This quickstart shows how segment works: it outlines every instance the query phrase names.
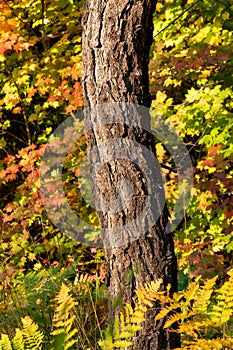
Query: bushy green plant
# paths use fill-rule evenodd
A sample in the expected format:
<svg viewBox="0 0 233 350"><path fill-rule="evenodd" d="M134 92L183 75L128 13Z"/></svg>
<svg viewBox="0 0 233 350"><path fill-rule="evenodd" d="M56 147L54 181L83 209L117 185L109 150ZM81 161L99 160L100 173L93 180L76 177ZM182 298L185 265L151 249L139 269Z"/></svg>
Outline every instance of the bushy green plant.
<svg viewBox="0 0 233 350"><path fill-rule="evenodd" d="M106 296L106 289L97 274L81 274L77 272L77 265L73 264L65 268L59 265L45 268L40 263L36 263L33 270L26 273L21 273L6 286L2 282L0 296L0 329L1 333L6 334L12 340L15 333L15 329L21 329L23 325L21 320L27 317L36 324L39 330L43 335L43 342L41 348L48 350L48 344L55 344L63 339L65 346L71 346L74 338L76 344L85 348L90 347L99 337L100 331L105 321L107 312ZM72 336L66 335L71 332ZM67 334L63 337L63 333Z"/></svg>

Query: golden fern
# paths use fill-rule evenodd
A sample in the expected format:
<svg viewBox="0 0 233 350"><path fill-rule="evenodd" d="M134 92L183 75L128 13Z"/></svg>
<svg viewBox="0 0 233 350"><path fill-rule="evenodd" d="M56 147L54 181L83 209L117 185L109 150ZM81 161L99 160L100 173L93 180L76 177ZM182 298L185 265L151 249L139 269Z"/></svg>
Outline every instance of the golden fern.
<svg viewBox="0 0 233 350"><path fill-rule="evenodd" d="M51 334L57 337L63 341L64 350L71 348L76 342L75 336L78 331L74 327L74 322L76 321L76 317L74 311L76 304L74 300L70 294L71 289L63 283L60 290L55 299L57 306L54 313L53 322L53 326L54 330ZM53 343L56 344L56 338ZM63 338L61 337L63 334Z"/></svg>
<svg viewBox="0 0 233 350"><path fill-rule="evenodd" d="M210 302L210 298L212 294L214 285L216 281L217 276L209 280L207 280L201 288L198 283L200 278L196 278L194 282L191 282L187 290L183 292L173 294L173 299L169 301L169 303L165 308L160 311L156 317L156 320L162 319L166 316L171 312L174 314L170 316L165 323L164 327L167 328L171 327L173 324L177 322L181 324L183 321L198 314L203 314L205 313ZM175 311L179 308L179 312ZM182 332L184 331L182 328Z"/></svg>
<svg viewBox="0 0 233 350"><path fill-rule="evenodd" d="M229 333L227 334L222 326L229 322L233 313L233 269L227 273L231 277L216 291L215 287L217 276L211 279L206 281L201 285L199 276L191 283L186 291L175 293L172 298L169 295L169 286L166 292L158 292L162 280L148 283L136 291L137 298L134 309L130 304L126 304L123 311L115 319L113 327L109 325L106 330L105 339L99 342L100 347L105 350L120 349L124 349L134 344L132 339L136 331L142 329L142 323L145 319L145 314L148 308L152 307L155 300L159 301L163 307L154 319L158 320L167 317L164 328L169 328L176 323L178 327L175 331L182 335L183 343L183 348L174 350L204 350L233 349L233 339ZM215 339L211 339L213 331L215 335ZM170 312L173 315L169 316Z"/></svg>
<svg viewBox="0 0 233 350"><path fill-rule="evenodd" d="M217 304L213 306L211 313L210 313L213 324L222 325L228 322L232 316L233 314L233 269L228 272L229 277L230 276L229 280L225 282L222 286L217 292Z"/></svg>
<svg viewBox="0 0 233 350"><path fill-rule="evenodd" d="M231 338L227 339L218 338L214 339L198 339L194 341L187 341L189 342L184 341L184 343L188 343L186 344L188 345L181 348L177 348L174 350L232 350L233 348L233 339Z"/></svg>
<svg viewBox="0 0 233 350"><path fill-rule="evenodd" d="M214 292L214 288L217 278L217 276L205 282L203 286L200 286L198 277L194 282L190 283L189 288L184 292L175 293L173 297L174 301L165 306L156 317L156 319L160 319L166 316L168 313L177 309L177 305L179 305L179 311L169 317L165 323L164 327L167 328L171 327L175 322L178 323L178 327L177 332L183 335L183 343L188 346L181 348L188 350L211 349L215 350L222 349L233 349L233 338L224 334L222 325L227 323L233 315L233 269L227 273L230 277L229 280L224 283L220 289ZM215 339L209 339L213 333L223 336ZM187 336L192 338L187 339Z"/></svg>
<svg viewBox="0 0 233 350"><path fill-rule="evenodd" d="M120 349L124 349L134 344L133 343L132 339L137 331L142 330L142 324L145 320L145 314L148 309L153 306L153 301L158 300L161 295L161 299L165 294L158 291L163 280L159 279L158 281L145 284L144 287L138 288L136 291L136 300L134 300L135 305L133 308L130 304L126 304L123 311L117 316L115 318L113 326L109 325L105 332L105 339L98 342L101 348L105 350Z"/></svg>
<svg viewBox="0 0 233 350"><path fill-rule="evenodd" d="M91 275L87 273L83 274L77 274L75 278L74 283L75 286L81 284L85 284L90 283L94 281L95 281L95 277L96 277L95 275Z"/></svg>
<svg viewBox="0 0 233 350"><path fill-rule="evenodd" d="M32 321L30 317L27 316L21 319L23 325L23 329L22 330L18 329L15 330L16 334L12 340L10 340L9 336L5 334L2 334L0 342L0 350L38 350L42 349L43 338L43 334L39 331L39 328L37 324Z"/></svg>
<svg viewBox="0 0 233 350"><path fill-rule="evenodd" d="M182 335L182 350L216 350L220 349L227 350L233 349L233 338L231 337L232 331L227 329L227 324L229 324L233 314L233 270L228 272L229 278L217 291L215 286L217 277L212 278L201 285L199 277L190 284L187 290L183 292L174 293L172 299L169 295L169 285L166 292L159 291L161 281L147 283L142 287L137 289L133 308L130 304L126 304L123 311L115 318L113 325L109 325L106 330L104 340L98 341L101 348L105 350L120 349L125 349L133 345L133 338L136 332L142 329L142 324L145 320L145 314L149 308L154 307L154 301L160 302L162 309L156 316L156 320L167 317L164 327L169 329L174 323L178 324L176 331ZM73 326L77 323L75 312L76 303L70 294L71 289L63 283L61 288L55 299L56 303L56 307L53 320L53 332L54 340L51 349L60 350L70 349L76 342L77 334L78 330ZM44 337L37 324L32 321L30 317L27 316L22 319L22 329L16 329L14 339L10 339L8 335L2 334L0 340L0 350L41 350ZM89 282L88 278L84 278L80 277L80 284L83 280L84 284ZM214 331L214 340L212 335Z"/></svg>
<svg viewBox="0 0 233 350"><path fill-rule="evenodd" d="M51 336L47 342L46 346L49 346L50 349L59 350L63 350L70 349L77 341L77 334L80 329L83 333L85 330L82 326L82 320L75 311L76 304L70 293L72 289L63 284L62 284L61 288L55 299L55 308L53 320ZM22 329L14 329L15 335L12 340L8 335L4 334L0 335L0 350L41 350L43 345L43 339L44 337L41 331L39 331L39 326L32 321L27 315L25 318L21 319L22 325ZM81 275L79 280L84 286L91 281L89 277L85 275ZM84 333L87 344L92 344ZM76 326L79 325L78 329L74 327Z"/></svg>
<svg viewBox="0 0 233 350"><path fill-rule="evenodd" d="M193 304L192 309L195 314L198 313L198 314L202 313L204 314L205 313L207 309L209 304L210 304L211 296L213 292L216 281L218 276L215 276L215 277L209 280L205 281L204 285L198 288L196 292L196 294L193 299L194 300Z"/></svg>
<svg viewBox="0 0 233 350"><path fill-rule="evenodd" d="M18 328L15 330L16 334L12 341L13 345L13 347L14 349L19 350L17 349L23 350L25 349L24 344L23 332L19 329Z"/></svg>
<svg viewBox="0 0 233 350"><path fill-rule="evenodd" d="M11 344L11 342L8 336L9 335L3 334L2 334L0 342L0 350L13 350ZM20 348L19 350L21 350Z"/></svg>
<svg viewBox="0 0 233 350"><path fill-rule="evenodd" d="M29 316L27 316L22 319L23 329L22 331L24 340L25 348L27 349L34 350L41 349L43 341L43 336L42 332L39 331L39 328L37 324L33 322ZM18 336L20 339L20 336L18 332Z"/></svg>

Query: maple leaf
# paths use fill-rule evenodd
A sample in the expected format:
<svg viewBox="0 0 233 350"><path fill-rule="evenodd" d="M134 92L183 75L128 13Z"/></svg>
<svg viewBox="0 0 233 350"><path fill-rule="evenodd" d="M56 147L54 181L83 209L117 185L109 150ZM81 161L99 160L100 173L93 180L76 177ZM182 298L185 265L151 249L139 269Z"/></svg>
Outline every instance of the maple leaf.
<svg viewBox="0 0 233 350"><path fill-rule="evenodd" d="M11 165L7 168L7 172L9 173L16 174L19 170L19 165L17 164L13 164Z"/></svg>
<svg viewBox="0 0 233 350"><path fill-rule="evenodd" d="M208 156L213 157L215 157L218 150L220 150L222 147L222 145L218 145L213 147L208 151Z"/></svg>
<svg viewBox="0 0 233 350"><path fill-rule="evenodd" d="M20 107L15 107L12 111L13 114L20 114L22 110L22 108Z"/></svg>

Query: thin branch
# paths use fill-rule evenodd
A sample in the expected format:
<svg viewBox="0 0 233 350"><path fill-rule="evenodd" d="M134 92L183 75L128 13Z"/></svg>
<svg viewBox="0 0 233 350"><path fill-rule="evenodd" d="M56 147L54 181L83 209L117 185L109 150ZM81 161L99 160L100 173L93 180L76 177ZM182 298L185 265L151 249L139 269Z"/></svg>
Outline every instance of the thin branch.
<svg viewBox="0 0 233 350"><path fill-rule="evenodd" d="M82 31L82 30L83 29L79 28L75 30L66 30L59 33L53 34L53 33L46 35L43 37L42 36L42 40L44 38L53 39L61 37L66 34L77 34L81 35Z"/></svg>
<svg viewBox="0 0 233 350"><path fill-rule="evenodd" d="M11 133L7 131L3 132L1 132L0 135L2 135L6 134L11 136L16 139L17 139L22 143L26 145L27 145L29 144L25 142L25 141L14 134ZM23 124L25 125L24 122Z"/></svg>
<svg viewBox="0 0 233 350"><path fill-rule="evenodd" d="M160 34L165 30L168 28L184 15L184 14L192 8L199 2L202 0L198 0L192 4L184 10L174 19L170 22L158 32L153 36L153 38L157 37Z"/></svg>

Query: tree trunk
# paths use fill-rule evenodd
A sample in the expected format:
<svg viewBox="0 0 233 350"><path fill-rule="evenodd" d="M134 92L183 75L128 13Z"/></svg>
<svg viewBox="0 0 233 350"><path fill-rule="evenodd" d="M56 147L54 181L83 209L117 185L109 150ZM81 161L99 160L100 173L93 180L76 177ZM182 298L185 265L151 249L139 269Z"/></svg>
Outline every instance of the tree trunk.
<svg viewBox="0 0 233 350"><path fill-rule="evenodd" d="M87 133L87 140L90 154L91 170L96 207L102 230L102 237L105 248L107 271L107 283L110 299L113 301L120 297L125 302L132 303L136 287L152 280L163 279L163 290L170 283L172 292L177 291L177 266L172 237L165 229L168 222L168 214L166 209L160 171L157 162L153 159L154 139L150 130L150 117L147 109L138 107L139 105L150 107L149 83L148 74L149 50L152 42L153 24L152 18L156 2L152 0L87 0L84 7L82 48L83 62L83 89L85 110L90 108L89 112L85 112L85 122ZM158 311L154 308L147 313L143 330L136 335L134 349L144 350L171 349L179 346L179 337L162 329L164 322L155 322L154 318ZM112 306L109 314L114 315L115 311ZM96 171L95 164L101 164Z"/></svg>

